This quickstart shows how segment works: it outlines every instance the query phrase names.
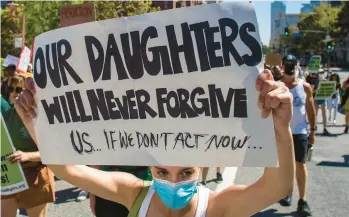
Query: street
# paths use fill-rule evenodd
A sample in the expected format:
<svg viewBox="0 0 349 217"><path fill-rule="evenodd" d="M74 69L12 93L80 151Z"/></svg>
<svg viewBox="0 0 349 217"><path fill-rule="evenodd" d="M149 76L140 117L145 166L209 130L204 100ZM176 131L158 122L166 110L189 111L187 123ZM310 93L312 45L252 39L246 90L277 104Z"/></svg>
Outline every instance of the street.
<svg viewBox="0 0 349 217"><path fill-rule="evenodd" d="M349 134L343 135L344 125L344 115L338 113L337 118L337 125L328 125L328 131L332 134L328 136L323 136L317 133L312 162L308 163L309 176L308 181L307 199L315 217L344 217L349 216L348 202L349 200ZM49 212L48 216L57 217L93 217L89 207L89 199L82 202L76 202L75 199L79 193L79 189L59 179L56 183L56 202L49 205ZM250 184L257 180L263 173L263 168L224 168L223 175L224 182L218 184L213 181L215 177L215 167L209 170L209 176L211 179L207 186L212 190L219 191L228 186L234 184ZM293 195L293 202L291 207L283 207L278 204L274 204L261 212L255 215L255 217L268 217L272 216L279 217L298 216L295 212L297 207L298 195L298 190L295 185ZM349 72L339 72L342 81L347 78ZM318 132L322 133L321 116L318 119ZM26 216L23 210L19 216Z"/></svg>

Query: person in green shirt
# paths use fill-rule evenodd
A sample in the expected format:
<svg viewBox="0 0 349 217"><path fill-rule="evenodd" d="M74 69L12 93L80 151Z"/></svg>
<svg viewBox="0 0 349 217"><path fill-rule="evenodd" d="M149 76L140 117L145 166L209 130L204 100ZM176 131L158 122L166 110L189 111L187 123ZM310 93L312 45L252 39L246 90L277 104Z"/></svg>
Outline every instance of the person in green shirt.
<svg viewBox="0 0 349 217"><path fill-rule="evenodd" d="M12 141L16 151L8 157L9 161L12 163L20 163L29 187L30 188L18 193L4 196L1 196L1 216L5 216L12 217L16 216L18 208L26 209L29 217L34 216L43 217L47 217L47 204L55 200L54 182L52 173L47 166L42 164L39 151L37 147L16 111L14 107L9 106L10 108L3 112L3 117L9 132ZM2 89L2 93L4 93L4 100L6 100L12 105L16 97L18 97L24 87L24 78L21 76L11 76L6 80L6 84Z"/></svg>
<svg viewBox="0 0 349 217"><path fill-rule="evenodd" d="M96 196L92 194L90 194L90 206L91 210L96 217L109 217L114 212L115 216L122 217L127 217L129 213L129 211L124 205ZM130 173L134 175L140 179L147 181L151 181L152 179L151 173L149 169L149 167L143 166L117 166L103 165L101 166L91 166L94 168L109 172L114 172L116 171Z"/></svg>

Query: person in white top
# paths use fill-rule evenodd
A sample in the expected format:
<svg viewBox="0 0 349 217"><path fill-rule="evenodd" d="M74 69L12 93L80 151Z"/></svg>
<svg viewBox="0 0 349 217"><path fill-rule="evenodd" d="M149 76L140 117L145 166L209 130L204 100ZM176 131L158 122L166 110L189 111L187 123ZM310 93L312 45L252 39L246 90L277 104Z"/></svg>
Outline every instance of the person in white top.
<svg viewBox="0 0 349 217"><path fill-rule="evenodd" d="M293 115L291 121L291 129L293 136L296 166L296 177L299 193L299 198L297 207L297 211L300 216L311 216L311 210L306 200L306 196L308 173L306 164L308 151L308 148L314 144L315 136L315 111L313 95L311 86L309 84L298 77L298 70L296 57L292 55L288 55L283 58L283 77L281 81L288 87L293 97ZM284 206L290 206L292 201L292 190L289 196L278 202ZM307 129L308 122L309 122L310 130L309 136Z"/></svg>
<svg viewBox="0 0 349 217"><path fill-rule="evenodd" d="M153 179L153 183L148 193L148 203L144 199L143 204L145 211L140 210L139 217L161 217L166 216L199 217L239 217L250 216L273 204L288 194L292 189L294 177L294 154L290 122L292 115L292 96L285 85L279 82L275 82L270 71L266 70L258 76L256 83L256 89L259 93L258 104L263 119L272 114L274 122L274 127L279 163L279 168L265 168L264 175L254 184L247 186L232 186L218 193L204 190L196 185L201 171L201 167L150 166ZM82 165L48 165L51 170L60 178L95 195L124 205L130 210L144 188L144 182L131 174L119 172L106 172ZM36 141L32 118L36 117L35 109L37 105L34 99L36 91L32 80L27 78L25 89L15 103L16 109L34 140Z"/></svg>

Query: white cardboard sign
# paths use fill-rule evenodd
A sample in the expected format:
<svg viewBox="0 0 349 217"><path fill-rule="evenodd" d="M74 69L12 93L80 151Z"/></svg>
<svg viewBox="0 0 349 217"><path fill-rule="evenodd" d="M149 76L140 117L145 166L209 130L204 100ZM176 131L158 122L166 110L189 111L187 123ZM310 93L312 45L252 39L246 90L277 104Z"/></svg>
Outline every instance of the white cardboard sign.
<svg viewBox="0 0 349 217"><path fill-rule="evenodd" d="M27 72L27 69L29 65L30 61L31 54L31 50L27 47L25 46L22 50L20 55L18 63L16 69L18 72L25 73Z"/></svg>
<svg viewBox="0 0 349 217"><path fill-rule="evenodd" d="M7 67L11 65L15 65L16 66L18 62L18 57L16 57L12 55L8 54L5 59L2 65L3 67Z"/></svg>
<svg viewBox="0 0 349 217"><path fill-rule="evenodd" d="M20 37L21 38L15 38L14 43L15 48L21 48L22 46L22 40L24 40Z"/></svg>
<svg viewBox="0 0 349 217"><path fill-rule="evenodd" d="M257 21L252 3L244 2L230 2L219 4L212 4L158 12L131 17L94 22L64 28L44 33L36 38L34 48L34 74L39 105L35 128L42 160L46 164L131 165L208 166L277 166L277 157L273 125L271 118L262 121L257 104L258 94L255 90L255 81L262 68L262 52Z"/></svg>

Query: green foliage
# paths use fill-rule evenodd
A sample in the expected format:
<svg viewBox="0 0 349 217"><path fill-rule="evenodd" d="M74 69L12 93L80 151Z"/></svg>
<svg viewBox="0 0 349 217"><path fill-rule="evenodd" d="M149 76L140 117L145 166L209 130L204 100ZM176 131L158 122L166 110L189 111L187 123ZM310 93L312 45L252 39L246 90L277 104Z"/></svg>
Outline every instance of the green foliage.
<svg viewBox="0 0 349 217"><path fill-rule="evenodd" d="M11 54L17 56L19 55L20 51L20 49L15 49L14 46L14 39L21 36L20 20L18 18L16 19L10 18L10 12L9 8L1 9L1 56L5 58L7 54ZM19 16L20 13L22 13L22 8L18 8L14 13L14 16Z"/></svg>
<svg viewBox="0 0 349 217"><path fill-rule="evenodd" d="M335 8L328 4L323 3L318 7L313 9L312 13L301 14L301 16L298 26L302 34L301 38L293 38L294 27L290 28L290 33L288 37L282 37L280 42L286 47L288 51L296 55L308 50L318 54L322 52L326 44L324 40L325 40L326 34L325 32L328 31L331 37L335 37L334 36L338 30L336 26L338 15L340 11L340 8ZM325 33L304 32L301 30L312 30L323 31Z"/></svg>
<svg viewBox="0 0 349 217"><path fill-rule="evenodd" d="M340 40L349 35L349 1L345 1L347 2L344 2L338 15L338 17L337 21L335 25L338 30L334 36Z"/></svg>
<svg viewBox="0 0 349 217"><path fill-rule="evenodd" d="M60 28L60 7L70 4L74 4L91 3L88 1L24 1L16 2L20 5L15 10L16 18L10 18L10 9L7 7L1 11L1 24L2 28L1 33L1 56L5 58L7 54L18 56L21 50L14 48L14 38L21 36L21 22L20 17L23 13L26 19L25 23L26 29L26 45L30 47L33 39L40 34L47 31ZM124 16L132 16L159 10L159 8L152 7L152 1L139 1L133 0L131 1L94 1L96 12L96 19L101 20L121 17Z"/></svg>
<svg viewBox="0 0 349 217"><path fill-rule="evenodd" d="M263 54L267 54L269 51L269 47L266 45L262 44L262 48Z"/></svg>
<svg viewBox="0 0 349 217"><path fill-rule="evenodd" d="M121 17L140 15L141 14L153 12L159 10L159 8L153 7L151 1L150 1L129 0L131 1L93 1L94 4L96 9L96 20L102 20Z"/></svg>

